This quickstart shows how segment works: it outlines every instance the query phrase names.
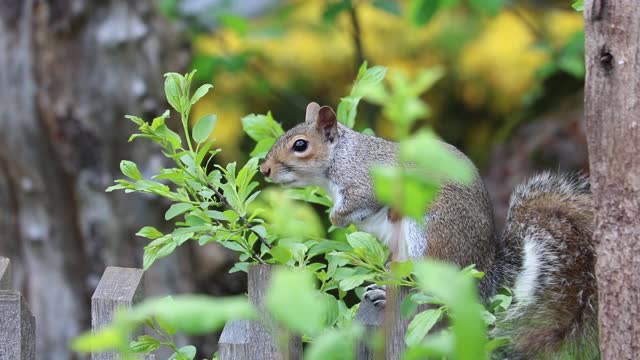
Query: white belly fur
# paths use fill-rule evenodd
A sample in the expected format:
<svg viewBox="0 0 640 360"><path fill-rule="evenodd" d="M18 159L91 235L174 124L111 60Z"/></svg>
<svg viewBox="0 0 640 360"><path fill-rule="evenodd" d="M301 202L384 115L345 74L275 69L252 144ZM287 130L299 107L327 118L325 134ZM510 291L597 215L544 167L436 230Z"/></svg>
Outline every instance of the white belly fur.
<svg viewBox="0 0 640 360"><path fill-rule="evenodd" d="M425 251L427 242L425 236L424 225L420 225L414 220L407 217L402 218L399 226L391 222L388 218L388 207L385 207L380 210L363 221L355 224L360 230L370 233L388 246L393 248L392 243L394 236L394 232L399 229L400 234L397 254L393 254L392 259L395 261L402 261L410 259L423 258Z"/></svg>
<svg viewBox="0 0 640 360"><path fill-rule="evenodd" d="M426 234L424 226L419 224L413 219L405 217L401 220L400 229L400 243L398 247L398 254L392 254L393 261L402 261L410 259L416 259L424 257L425 251L427 244ZM388 207L384 207L376 213L370 216L361 222L355 223L359 230L367 232L373 235L386 245L390 246L393 239L393 235L397 228L388 218ZM340 206L343 200L338 187L336 184L329 182L323 186L325 190L334 201L334 206Z"/></svg>

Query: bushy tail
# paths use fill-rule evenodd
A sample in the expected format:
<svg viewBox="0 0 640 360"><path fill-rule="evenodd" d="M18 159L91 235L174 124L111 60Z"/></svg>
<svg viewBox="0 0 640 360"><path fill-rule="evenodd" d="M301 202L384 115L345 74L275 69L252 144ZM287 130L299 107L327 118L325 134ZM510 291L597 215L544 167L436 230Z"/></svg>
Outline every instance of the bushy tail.
<svg viewBox="0 0 640 360"><path fill-rule="evenodd" d="M498 263L507 285L511 287L514 295L514 303L497 322L495 336L511 336L512 342L509 358L551 358L560 357L568 351L577 359L592 359L598 356L597 293L595 274L595 245L592 238L594 224L592 198L587 177L567 177L545 173L534 177L516 189L511 198L508 217L499 248Z"/></svg>

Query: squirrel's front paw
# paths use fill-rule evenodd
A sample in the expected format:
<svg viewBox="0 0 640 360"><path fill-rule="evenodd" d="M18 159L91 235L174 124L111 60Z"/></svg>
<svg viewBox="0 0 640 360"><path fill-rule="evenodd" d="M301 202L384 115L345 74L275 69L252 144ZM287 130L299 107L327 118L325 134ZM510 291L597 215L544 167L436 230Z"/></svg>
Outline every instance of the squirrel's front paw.
<svg viewBox="0 0 640 360"><path fill-rule="evenodd" d="M351 222L347 214L341 212L334 209L333 208L330 214L330 220L333 225L337 227L345 227L350 226Z"/></svg>
<svg viewBox="0 0 640 360"><path fill-rule="evenodd" d="M368 300L372 302L374 306L379 307L384 307L386 304L386 287L375 284L371 284L365 288L364 299Z"/></svg>

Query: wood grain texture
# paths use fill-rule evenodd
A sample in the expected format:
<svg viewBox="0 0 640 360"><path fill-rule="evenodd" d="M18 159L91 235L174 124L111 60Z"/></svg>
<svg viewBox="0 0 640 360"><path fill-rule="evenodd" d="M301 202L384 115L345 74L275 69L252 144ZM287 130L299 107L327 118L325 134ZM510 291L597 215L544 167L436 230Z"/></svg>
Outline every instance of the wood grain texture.
<svg viewBox="0 0 640 360"><path fill-rule="evenodd" d="M249 321L241 320L236 321L229 321L225 326L219 340L218 355L219 360L244 359L250 359L249 338L249 328L250 326Z"/></svg>
<svg viewBox="0 0 640 360"><path fill-rule="evenodd" d="M256 306L262 319L262 323L254 321L249 322L249 340L250 355L252 359L285 359L292 360L301 359L302 355L302 342L300 336L293 336L289 339L288 344L287 352L283 354L273 339L270 333L275 333L277 330L273 321L269 318L265 308L264 302L273 271L276 267L269 265L253 264L249 267L248 278L248 291L249 301ZM267 330L263 324L268 324L269 328Z"/></svg>
<svg viewBox="0 0 640 360"><path fill-rule="evenodd" d="M376 331L382 331L383 329L385 308L374 306L372 301L363 298L356 315L355 320L356 321L365 327L365 332L362 341L358 342L356 349L356 360L371 360L381 358L381 354L376 352L377 349L370 342L373 338Z"/></svg>
<svg viewBox="0 0 640 360"><path fill-rule="evenodd" d="M405 319L401 313L401 305L411 289L407 287L401 287L389 286L387 289L387 300L385 308L384 320L385 334L385 359L390 360L397 359L399 354L403 353L406 348L404 339L410 319Z"/></svg>
<svg viewBox="0 0 640 360"><path fill-rule="evenodd" d="M597 257L596 274L598 285L601 359L640 359L640 260L640 137L640 8L636 0L586 0L585 4L586 61L585 112L592 188L595 210L595 229L594 238L597 245Z"/></svg>
<svg viewBox="0 0 640 360"><path fill-rule="evenodd" d="M12 288L11 267L10 260L4 257L0 257L0 290L11 290Z"/></svg>
<svg viewBox="0 0 640 360"><path fill-rule="evenodd" d="M130 308L135 302L139 301L143 292L143 277L144 271L140 269L125 268L117 267L108 267L105 271L91 299L91 308L92 330L95 331L111 323L117 310L121 308ZM97 360L106 360L119 359L118 355L114 352L105 353L92 354L92 359Z"/></svg>
<svg viewBox="0 0 640 360"><path fill-rule="evenodd" d="M0 290L0 360L34 360L36 352L35 345L35 320L31 313L30 309L25 300L18 292L9 290Z"/></svg>

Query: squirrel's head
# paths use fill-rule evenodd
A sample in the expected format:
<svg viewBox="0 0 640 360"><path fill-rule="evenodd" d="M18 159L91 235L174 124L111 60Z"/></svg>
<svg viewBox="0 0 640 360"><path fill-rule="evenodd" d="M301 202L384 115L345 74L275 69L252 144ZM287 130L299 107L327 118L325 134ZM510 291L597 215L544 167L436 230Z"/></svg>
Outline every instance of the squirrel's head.
<svg viewBox="0 0 640 360"><path fill-rule="evenodd" d="M307 106L306 111L305 121L286 132L277 140L268 153L260 167L261 174L277 183L297 187L303 187L309 185L322 185L326 180L326 171L331 163L332 151L338 137L338 125L335 112L328 106L320 107L317 103L313 102Z"/></svg>

